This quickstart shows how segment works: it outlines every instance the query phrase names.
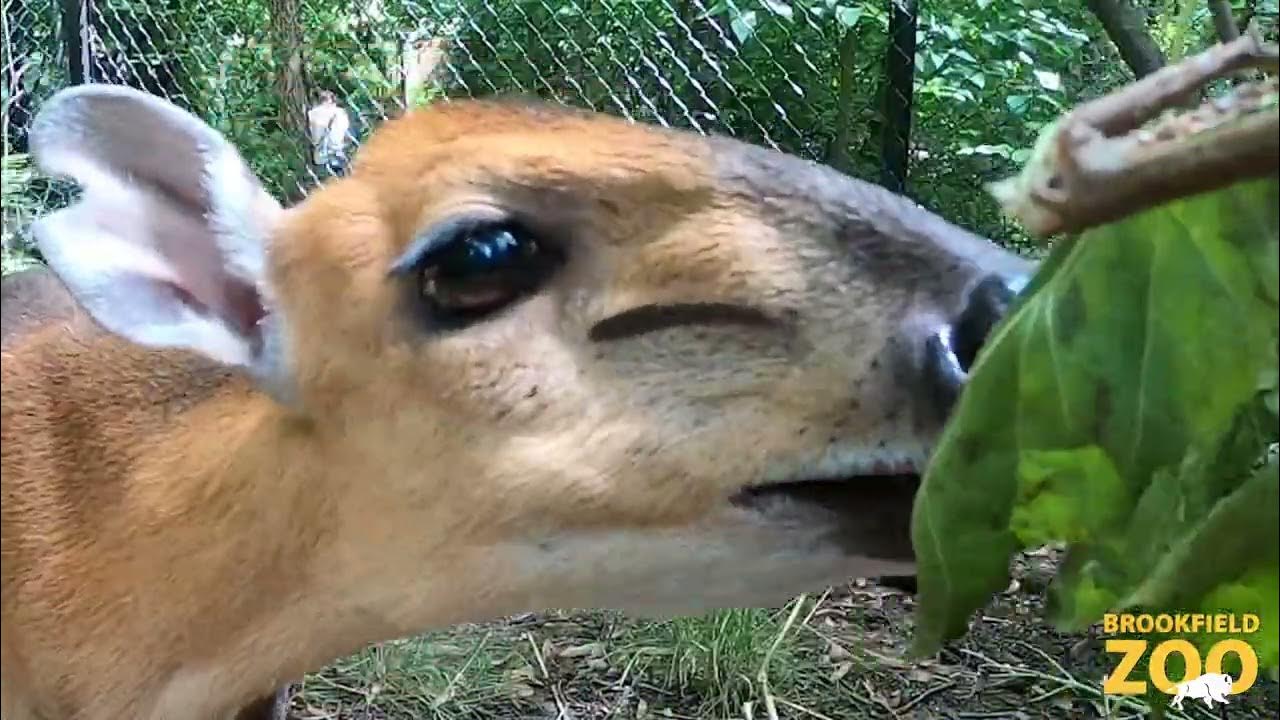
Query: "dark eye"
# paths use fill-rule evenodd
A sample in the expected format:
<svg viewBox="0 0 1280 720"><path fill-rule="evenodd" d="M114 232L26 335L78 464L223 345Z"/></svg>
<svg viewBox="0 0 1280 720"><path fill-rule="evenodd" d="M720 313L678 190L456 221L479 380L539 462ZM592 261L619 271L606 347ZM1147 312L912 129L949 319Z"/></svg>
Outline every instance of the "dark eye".
<svg viewBox="0 0 1280 720"><path fill-rule="evenodd" d="M478 320L533 292L546 279L559 257L527 230L512 222L464 222L446 223L418 240L392 270L399 273L412 269L416 274L416 290L426 309L436 320L451 323L464 323Z"/></svg>
<svg viewBox="0 0 1280 720"><path fill-rule="evenodd" d="M437 276L442 278L463 280L511 269L523 260L533 256L539 251L538 243L533 238L507 227L496 227L479 230L465 236L446 247L437 257L434 267Z"/></svg>

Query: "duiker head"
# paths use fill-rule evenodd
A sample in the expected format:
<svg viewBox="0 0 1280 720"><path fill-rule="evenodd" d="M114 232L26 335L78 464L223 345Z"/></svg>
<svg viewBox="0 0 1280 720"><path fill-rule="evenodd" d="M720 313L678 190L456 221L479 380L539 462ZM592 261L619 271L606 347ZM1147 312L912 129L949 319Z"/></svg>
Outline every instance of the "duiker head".
<svg viewBox="0 0 1280 720"><path fill-rule="evenodd" d="M851 576L912 571L908 524L914 486L978 348L1029 271L1027 262L899 197L811 162L723 138L711 138L551 107L468 101L438 104L386 124L358 152L350 176L332 181L289 210L272 201L232 145L204 123L169 103L127 89L92 86L64 92L45 106L31 140L41 168L79 181L85 198L37 225L38 244L50 264L104 329L160 353L193 352L236 369L259 388L257 422L291 424L312 450L315 491L330 493L334 525L316 543L331 555L328 571L361 577L367 594L400 609L397 623L451 621L525 609L598 606L665 614L768 603Z"/></svg>

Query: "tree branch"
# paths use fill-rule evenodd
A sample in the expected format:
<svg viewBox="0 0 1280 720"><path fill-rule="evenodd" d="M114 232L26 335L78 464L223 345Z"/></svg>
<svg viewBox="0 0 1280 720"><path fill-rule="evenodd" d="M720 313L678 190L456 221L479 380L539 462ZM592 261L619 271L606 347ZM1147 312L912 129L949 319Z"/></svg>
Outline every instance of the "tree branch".
<svg viewBox="0 0 1280 720"><path fill-rule="evenodd" d="M1151 74L1165 65L1165 58L1155 41L1146 30L1144 13L1126 0L1086 0L1086 4L1101 23L1108 37L1116 47L1123 59L1138 79Z"/></svg>
<svg viewBox="0 0 1280 720"><path fill-rule="evenodd" d="M1019 176L992 184L989 188L1006 212L1017 218L1031 233L1040 236L1085 230L1179 198L1217 189L1240 181L1274 175L1280 170L1280 84L1275 77L1280 61L1276 46L1264 45L1254 25L1234 42L1218 45L1071 111L1043 133L1030 160ZM1188 112L1168 114L1213 80L1249 69L1263 70L1272 76L1234 87L1229 95L1211 99Z"/></svg>

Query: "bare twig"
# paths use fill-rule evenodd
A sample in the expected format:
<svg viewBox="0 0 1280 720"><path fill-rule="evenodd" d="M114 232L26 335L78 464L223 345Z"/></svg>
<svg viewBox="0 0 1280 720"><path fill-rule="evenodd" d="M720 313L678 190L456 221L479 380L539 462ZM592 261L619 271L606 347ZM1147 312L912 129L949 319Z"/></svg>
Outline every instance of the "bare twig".
<svg viewBox="0 0 1280 720"><path fill-rule="evenodd" d="M956 686L957 682L953 680L942 684L931 686L902 705L897 710L899 714L904 714L931 696Z"/></svg>
<svg viewBox="0 0 1280 720"><path fill-rule="evenodd" d="M890 705L884 697L876 689L872 687L869 681L864 678L861 682L863 687L866 691L870 701L880 707L888 716L897 720L901 717L894 707Z"/></svg>
<svg viewBox="0 0 1280 720"><path fill-rule="evenodd" d="M1275 77L1279 58L1275 45L1264 45L1253 24L1242 36L1172 66L1168 66L1116 92L1077 107L1044 133L1021 175L989 186L1003 207L1035 235L1046 236L1061 232L1077 232L1183 197L1224 187L1239 181L1275 175L1280 168L1280 88ZM1185 102L1211 81L1250 68L1272 72L1272 77L1236 86L1229 95L1206 102L1187 113L1167 115L1149 127L1143 125Z"/></svg>
<svg viewBox="0 0 1280 720"><path fill-rule="evenodd" d="M778 704L784 705L816 719L817 720L832 720L832 718L814 710L777 696L776 700Z"/></svg>

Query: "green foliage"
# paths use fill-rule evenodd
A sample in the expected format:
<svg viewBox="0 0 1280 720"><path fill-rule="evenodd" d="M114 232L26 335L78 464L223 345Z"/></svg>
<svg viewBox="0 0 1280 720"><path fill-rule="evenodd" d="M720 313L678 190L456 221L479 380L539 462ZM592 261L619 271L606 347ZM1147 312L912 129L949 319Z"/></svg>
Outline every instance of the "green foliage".
<svg viewBox="0 0 1280 720"><path fill-rule="evenodd" d="M0 158L0 206L0 244L4 274L19 270L31 264L24 232L26 227L41 208L31 192L33 173L28 156L21 154L9 154Z"/></svg>
<svg viewBox="0 0 1280 720"><path fill-rule="evenodd" d="M1275 203L1280 184L1272 179L1243 184L1159 208L1058 243L1017 306L985 347L927 473L915 509L912 534L920 561L920 599L916 651L926 653L964 632L970 614L1007 583L1009 556L1018 549L1058 540L1069 543L1069 559L1054 584L1051 613L1064 628L1082 629L1109 610L1261 612L1261 636L1250 638L1264 667L1276 667L1279 623L1276 582L1280 543L1280 502L1276 462L1256 468L1263 448L1276 441L1277 302L1280 297L1280 214Z"/></svg>

